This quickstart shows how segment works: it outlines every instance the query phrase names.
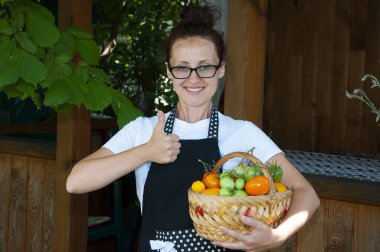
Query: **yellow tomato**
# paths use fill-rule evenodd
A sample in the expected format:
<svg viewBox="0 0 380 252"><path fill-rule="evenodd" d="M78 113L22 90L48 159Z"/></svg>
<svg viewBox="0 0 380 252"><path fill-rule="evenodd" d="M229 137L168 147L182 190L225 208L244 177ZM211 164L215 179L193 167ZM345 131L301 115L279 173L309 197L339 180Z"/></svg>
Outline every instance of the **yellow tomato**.
<svg viewBox="0 0 380 252"><path fill-rule="evenodd" d="M274 184L278 192L283 192L287 190L287 187L283 184L279 182L274 182Z"/></svg>
<svg viewBox="0 0 380 252"><path fill-rule="evenodd" d="M193 182L191 187L192 191L199 193L203 192L205 190L205 186L203 182L201 181L197 181Z"/></svg>

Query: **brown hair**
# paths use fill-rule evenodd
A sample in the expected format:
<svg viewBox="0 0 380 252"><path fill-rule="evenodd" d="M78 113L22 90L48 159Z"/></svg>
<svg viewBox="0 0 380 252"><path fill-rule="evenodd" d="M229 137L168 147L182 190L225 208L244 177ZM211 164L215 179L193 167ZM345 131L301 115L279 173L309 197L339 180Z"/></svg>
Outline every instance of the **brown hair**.
<svg viewBox="0 0 380 252"><path fill-rule="evenodd" d="M217 20L219 20L221 16L220 10L216 7L207 5L207 2L201 2L200 4L196 5L191 4L182 8L180 12L180 21L171 31L167 40L166 45L165 51L166 55L166 60L168 63L171 56L171 49L174 43L179 39L183 39L191 37L201 37L209 40L214 43L216 50L218 56L220 60L223 60L225 56L225 46L223 38L221 34L213 28Z"/></svg>

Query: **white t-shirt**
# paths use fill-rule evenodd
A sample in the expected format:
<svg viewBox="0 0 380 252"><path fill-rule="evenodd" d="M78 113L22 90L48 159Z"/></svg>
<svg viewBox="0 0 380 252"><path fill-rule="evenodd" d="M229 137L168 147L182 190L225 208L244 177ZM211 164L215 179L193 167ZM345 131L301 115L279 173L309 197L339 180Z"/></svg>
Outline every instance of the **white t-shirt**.
<svg viewBox="0 0 380 252"><path fill-rule="evenodd" d="M246 152L254 147L253 155L264 163L274 155L282 152L276 144L259 128L249 121L235 120L218 112L219 120L219 130L218 137L220 154L222 157L228 153L237 151ZM106 143L102 146L116 154L145 143L149 140L156 125L157 121L157 116L151 117L139 117L125 126ZM207 138L209 124L210 118L193 123L189 123L176 118L172 133L178 135L181 140L196 139L200 139ZM137 195L142 206L143 198L143 192L146 179L151 162L142 165L135 170ZM237 158L228 160L223 166L223 170L229 170L236 166L241 159ZM166 119L170 113L166 113L165 115Z"/></svg>

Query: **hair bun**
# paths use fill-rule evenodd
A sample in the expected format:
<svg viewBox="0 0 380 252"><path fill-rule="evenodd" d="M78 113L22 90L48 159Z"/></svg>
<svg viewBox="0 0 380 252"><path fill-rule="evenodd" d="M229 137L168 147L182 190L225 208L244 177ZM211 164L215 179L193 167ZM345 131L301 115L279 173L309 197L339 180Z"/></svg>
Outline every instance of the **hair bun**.
<svg viewBox="0 0 380 252"><path fill-rule="evenodd" d="M188 23L203 24L208 26L212 28L221 17L221 12L215 7L211 7L207 5L207 2L203 2L202 4L198 5L189 5L182 8L180 12L181 23Z"/></svg>

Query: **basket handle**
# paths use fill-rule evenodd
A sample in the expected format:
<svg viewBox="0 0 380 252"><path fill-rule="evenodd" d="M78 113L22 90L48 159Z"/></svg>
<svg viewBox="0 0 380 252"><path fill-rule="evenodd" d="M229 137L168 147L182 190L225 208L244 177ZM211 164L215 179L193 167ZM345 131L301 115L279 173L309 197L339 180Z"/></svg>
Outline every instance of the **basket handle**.
<svg viewBox="0 0 380 252"><path fill-rule="evenodd" d="M269 178L270 184L269 195L271 195L276 192L276 189L274 185L273 180L267 168L266 167L260 160L253 156L247 153L243 152L232 152L228 154L227 154L218 160L216 164L214 165L213 172L214 172L218 173L223 164L227 161L232 158L240 157L241 158L246 159L258 165L258 166L262 171L265 177Z"/></svg>

